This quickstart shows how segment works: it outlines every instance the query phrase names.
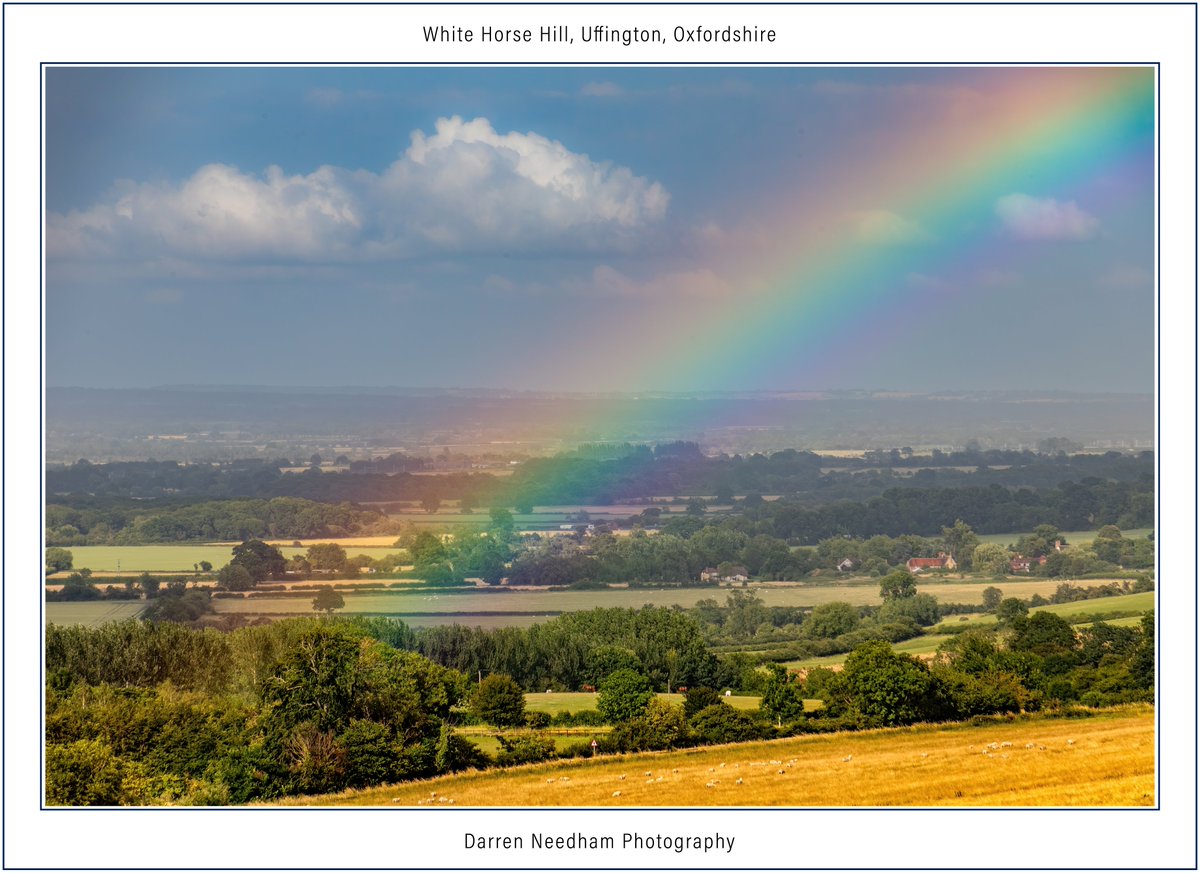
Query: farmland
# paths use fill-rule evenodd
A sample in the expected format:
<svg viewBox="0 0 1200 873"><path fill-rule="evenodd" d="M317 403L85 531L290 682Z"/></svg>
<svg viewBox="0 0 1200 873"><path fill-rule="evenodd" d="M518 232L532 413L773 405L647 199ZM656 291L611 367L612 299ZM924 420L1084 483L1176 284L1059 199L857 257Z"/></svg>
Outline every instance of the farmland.
<svg viewBox="0 0 1200 873"><path fill-rule="evenodd" d="M583 710L596 710L597 694L585 692L558 692L544 693L526 693L526 710L531 711L539 711L554 715L564 711L577 712ZM758 709L761 699L757 696L731 696L723 700L737 709L746 710ZM656 695L672 704L682 704L684 697L680 694L660 694Z"/></svg>
<svg viewBox="0 0 1200 873"><path fill-rule="evenodd" d="M1152 591L1036 607L1036 610L1055 614L1075 624L1128 617L1131 613L1138 614L1154 608L1156 595ZM969 616L960 616L958 620L944 622L934 630L960 630L966 628L995 625L997 619L994 614L980 614Z"/></svg>
<svg viewBox="0 0 1200 873"><path fill-rule="evenodd" d="M421 781L329 795L286 799L274 805L337 806L426 806L433 795L453 800L457 807L740 806L787 807L916 806L920 807L1065 806L1135 807L1155 804L1155 720L1152 706L1133 706L1103 711L1083 720L1042 717L1000 718L977 724L938 725L797 737L778 740L532 765L518 768L448 775Z"/></svg>

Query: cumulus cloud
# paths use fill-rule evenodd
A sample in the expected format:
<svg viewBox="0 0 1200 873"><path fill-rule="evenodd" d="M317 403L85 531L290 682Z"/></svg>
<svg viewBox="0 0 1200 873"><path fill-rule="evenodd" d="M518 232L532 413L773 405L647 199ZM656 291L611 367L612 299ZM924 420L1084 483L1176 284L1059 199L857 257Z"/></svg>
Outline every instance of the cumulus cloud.
<svg viewBox="0 0 1200 873"><path fill-rule="evenodd" d="M995 205L995 213L1008 233L1017 239L1028 240L1085 240L1094 237L1099 229L1100 221L1082 209L1073 201L1060 201L1053 198L1037 198L1021 193L1012 193L999 198Z"/></svg>
<svg viewBox="0 0 1200 873"><path fill-rule="evenodd" d="M180 184L123 182L105 200L88 209L48 215L48 252L51 258L140 260L171 257L211 260L293 259L316 262L369 258L404 258L415 254L564 250L603 251L636 249L649 229L665 216L670 198L664 187L608 162L599 162L535 133L498 133L487 119L439 118L432 136L417 130L406 153L381 173L324 166L308 174L287 175L277 166L255 175L221 163L204 166Z"/></svg>
<svg viewBox="0 0 1200 873"><path fill-rule="evenodd" d="M873 244L888 245L901 245L933 242L936 237L918 223L895 213L884 210L869 210L855 213L851 216L856 234L861 241Z"/></svg>

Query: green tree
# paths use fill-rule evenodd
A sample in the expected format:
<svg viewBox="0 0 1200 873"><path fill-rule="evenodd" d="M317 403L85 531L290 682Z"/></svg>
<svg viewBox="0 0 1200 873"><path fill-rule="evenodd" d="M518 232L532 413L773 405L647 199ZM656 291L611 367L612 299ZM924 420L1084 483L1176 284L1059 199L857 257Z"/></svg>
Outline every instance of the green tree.
<svg viewBox="0 0 1200 873"><path fill-rule="evenodd" d="M817 605L802 626L806 636L812 639L831 639L854 630L859 624L859 615L857 609L847 603L836 601Z"/></svg>
<svg viewBox="0 0 1200 873"><path fill-rule="evenodd" d="M703 709L723 702L719 693L711 687L703 686L691 687L684 695L684 700L683 704L685 717L690 719Z"/></svg>
<svg viewBox="0 0 1200 873"><path fill-rule="evenodd" d="M255 584L254 580L249 571L243 565L230 562L218 572L217 578L218 584L223 588L230 591L243 591L252 589Z"/></svg>
<svg viewBox="0 0 1200 873"><path fill-rule="evenodd" d="M690 721L692 731L701 742L709 744L718 744L748 741L762 737L762 730L750 715L722 702L718 702L699 711Z"/></svg>
<svg viewBox="0 0 1200 873"><path fill-rule="evenodd" d="M281 552L276 548L256 539L249 539L233 547L231 563L243 567L249 574L255 584L270 579L285 579L286 561Z"/></svg>
<svg viewBox="0 0 1200 873"><path fill-rule="evenodd" d="M872 641L857 647L847 658L841 675L852 709L871 719L890 725L908 724L937 717L937 711L934 679L922 661L905 654L895 652L886 641Z"/></svg>
<svg viewBox="0 0 1200 873"><path fill-rule="evenodd" d="M942 527L942 536L948 550L961 570L969 569L972 565L973 553L980 542L978 537L968 524L958 518L952 527Z"/></svg>
<svg viewBox="0 0 1200 873"><path fill-rule="evenodd" d="M57 572L69 570L73 569L73 555L69 550L58 547L48 547L45 551L45 574L49 575Z"/></svg>
<svg viewBox="0 0 1200 873"><path fill-rule="evenodd" d="M794 720L805 713L801 685L794 681L794 677L782 665L775 663L766 664L769 675L764 687L760 706L762 711L780 723Z"/></svg>
<svg viewBox="0 0 1200 873"><path fill-rule="evenodd" d="M656 697L651 699L641 713L620 724L614 732L614 738L621 747L633 751L645 751L667 749L680 744L687 735L687 723L681 707Z"/></svg>
<svg viewBox="0 0 1200 873"><path fill-rule="evenodd" d="M993 543L983 543L975 547L973 554L973 567L977 572L996 577L1004 576L1007 571L1009 564L1009 552L1003 546Z"/></svg>
<svg viewBox="0 0 1200 873"><path fill-rule="evenodd" d="M338 573L345 570L347 562L347 555L344 548L340 545L335 543L318 543L307 548L306 559L312 570L324 573Z"/></svg>
<svg viewBox="0 0 1200 873"><path fill-rule="evenodd" d="M472 695L470 705L472 712L486 723L498 727L518 727L524 724L526 703L523 688L508 675L497 673L493 673L484 678L479 684Z"/></svg>
<svg viewBox="0 0 1200 873"><path fill-rule="evenodd" d="M439 496L432 494L428 494L421 499L421 505L425 512L429 514L435 514L440 507L442 502Z"/></svg>
<svg viewBox="0 0 1200 873"><path fill-rule="evenodd" d="M686 508L686 513L692 516L701 517L705 515L707 507L707 502L702 498L694 497L688 500Z"/></svg>
<svg viewBox="0 0 1200 873"><path fill-rule="evenodd" d="M122 799L123 766L111 747L101 740L82 739L65 744L47 744L45 754L46 780L46 800L49 805L81 806L100 805L118 805Z"/></svg>
<svg viewBox="0 0 1200 873"><path fill-rule="evenodd" d="M904 598L913 596L917 593L916 582L912 574L906 570L897 570L880 579L880 596L885 599L896 598Z"/></svg>
<svg viewBox="0 0 1200 873"><path fill-rule="evenodd" d="M998 621L1002 625L1010 625L1015 621L1028 615L1028 608L1024 602L1019 598L1011 597L1003 599L996 607L995 611Z"/></svg>
<svg viewBox="0 0 1200 873"><path fill-rule="evenodd" d="M650 680L638 673L626 668L613 671L600 685L597 701L597 709L608 722L616 724L627 721L643 713L654 696Z"/></svg>
<svg viewBox="0 0 1200 873"><path fill-rule="evenodd" d="M323 586L318 591L312 602L313 611L324 612L331 617L336 609L344 608L345 602L342 593L328 586Z"/></svg>
<svg viewBox="0 0 1200 873"><path fill-rule="evenodd" d="M1001 589L993 586L989 586L982 591L982 604L985 610L990 612L996 610L1003 598L1003 593Z"/></svg>
<svg viewBox="0 0 1200 873"><path fill-rule="evenodd" d="M205 560L201 560L198 565L201 572L211 572L213 568L213 564L209 561Z"/></svg>

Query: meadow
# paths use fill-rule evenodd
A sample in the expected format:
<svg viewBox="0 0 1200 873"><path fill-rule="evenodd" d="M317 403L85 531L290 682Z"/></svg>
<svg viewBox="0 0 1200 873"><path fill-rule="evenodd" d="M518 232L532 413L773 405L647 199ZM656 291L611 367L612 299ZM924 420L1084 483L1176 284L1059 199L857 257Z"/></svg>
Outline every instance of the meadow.
<svg viewBox="0 0 1200 873"><path fill-rule="evenodd" d="M1029 532L1011 532L1013 533L989 534L978 534L979 540L985 543L993 543L1005 546L1013 546L1021 536ZM1069 545L1073 545L1090 542L1096 538L1096 530L1089 530L1085 531L1062 531L1063 540ZM1137 539L1144 538L1152 532L1153 528L1136 528L1122 531L1122 536L1126 539Z"/></svg>
<svg viewBox="0 0 1200 873"><path fill-rule="evenodd" d="M576 712L596 709L597 694L588 692L532 692L525 695L527 711L536 711L545 712L553 716L563 711ZM727 703L737 709L746 710L755 710L760 706L761 698L757 696L731 696L722 699ZM682 694L672 694L658 693L658 697L674 705L681 705L684 699Z"/></svg>
<svg viewBox="0 0 1200 873"><path fill-rule="evenodd" d="M1001 717L978 722L816 735L668 752L615 755L448 775L432 779L327 795L289 798L270 804L288 806L337 806L576 807L737 807L1026 807L1147 807L1155 804L1155 722L1153 706L1140 705L1097 711L1084 719L1043 716Z"/></svg>
<svg viewBox="0 0 1200 873"><path fill-rule="evenodd" d="M1111 623L1128 617L1133 624L1140 620L1140 614L1155 607L1155 592L1140 593L1114 596L1036 607L1033 611L1043 611L1057 615L1075 624L1089 623L1097 621L1107 621ZM935 627L934 631L952 631L994 625L998 618L993 614L974 614L951 618ZM1009 594L1006 589L1005 596L1020 596Z"/></svg>

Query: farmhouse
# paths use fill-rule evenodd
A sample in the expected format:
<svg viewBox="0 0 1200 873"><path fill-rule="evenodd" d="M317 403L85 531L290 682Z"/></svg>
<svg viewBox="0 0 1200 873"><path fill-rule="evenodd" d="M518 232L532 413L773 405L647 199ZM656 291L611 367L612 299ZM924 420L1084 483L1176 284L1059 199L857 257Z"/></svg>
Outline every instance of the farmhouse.
<svg viewBox="0 0 1200 873"><path fill-rule="evenodd" d="M700 574L700 581L735 582L743 582L749 580L749 572L746 567L738 565L726 567L724 571L710 567L703 569Z"/></svg>
<svg viewBox="0 0 1200 873"><path fill-rule="evenodd" d="M910 558L906 563L906 567L910 573L916 573L939 569L953 570L957 568L957 564L953 557L943 552L932 558Z"/></svg>
<svg viewBox="0 0 1200 873"><path fill-rule="evenodd" d="M856 563L850 558L845 558L836 565L837 570L844 572L848 572L854 569Z"/></svg>
<svg viewBox="0 0 1200 873"><path fill-rule="evenodd" d="M1034 564L1043 565L1046 563L1046 557L1042 556L1035 558L1026 557L1021 555L1018 555L1010 560L1009 565L1011 571L1015 573L1029 572Z"/></svg>

